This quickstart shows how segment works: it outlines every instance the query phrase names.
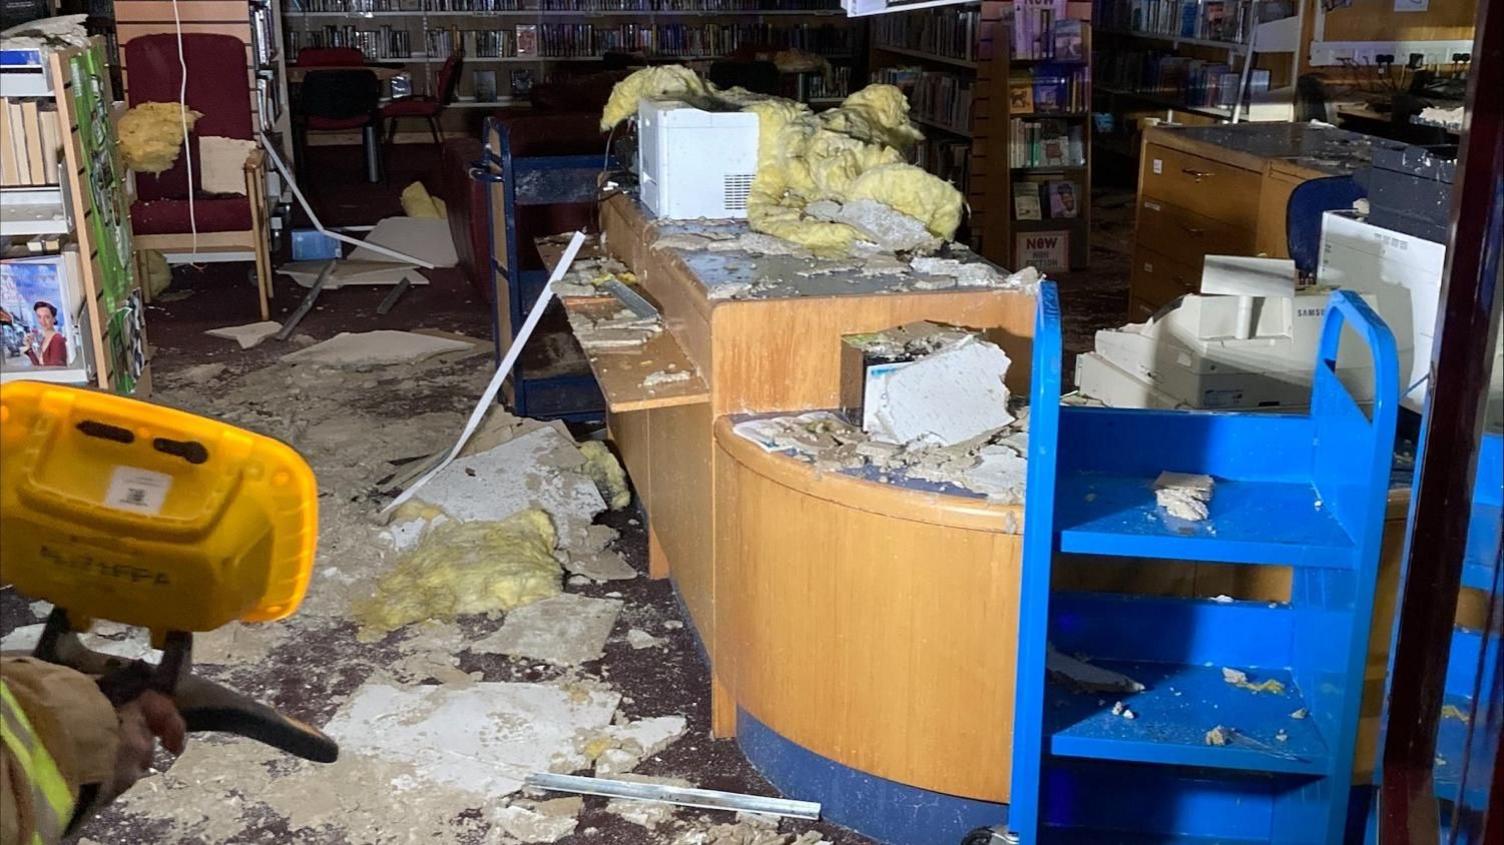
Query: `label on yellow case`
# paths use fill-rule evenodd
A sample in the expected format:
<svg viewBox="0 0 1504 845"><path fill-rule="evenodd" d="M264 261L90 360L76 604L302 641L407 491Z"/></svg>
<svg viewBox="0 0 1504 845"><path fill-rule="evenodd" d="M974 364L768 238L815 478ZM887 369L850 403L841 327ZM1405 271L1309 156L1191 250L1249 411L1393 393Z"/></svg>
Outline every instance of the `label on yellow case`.
<svg viewBox="0 0 1504 845"><path fill-rule="evenodd" d="M108 507L152 515L160 514L172 484L172 477L166 474L129 466L116 466L103 503Z"/></svg>

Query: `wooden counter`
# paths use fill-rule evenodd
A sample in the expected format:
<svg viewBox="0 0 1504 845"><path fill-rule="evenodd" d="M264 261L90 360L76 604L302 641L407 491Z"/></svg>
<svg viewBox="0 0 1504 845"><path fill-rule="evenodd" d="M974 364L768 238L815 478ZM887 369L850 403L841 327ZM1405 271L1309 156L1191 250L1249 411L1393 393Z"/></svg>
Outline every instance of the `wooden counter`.
<svg viewBox="0 0 1504 845"><path fill-rule="evenodd" d="M619 355L616 366L637 374L677 353L694 366L705 393L662 400L640 389L607 390L609 429L649 517L651 573L671 578L712 661L712 727L719 737L735 734L739 708L784 738L842 765L922 789L993 801L1006 800L1012 694L1013 631L1017 610L1019 508L830 474L781 455L770 455L730 432L730 415L832 408L839 404L840 337L924 319L985 330L1014 361L1006 380L1014 393L1027 393L1035 299L1028 292L983 288L919 291L826 280L819 296L786 291L744 299L714 299L704 257L677 248L651 249L657 229L631 198L617 195L602 204L602 227L608 251L635 271L645 295L659 307L676 350L640 353L655 363L635 366Z"/></svg>
<svg viewBox="0 0 1504 845"><path fill-rule="evenodd" d="M1287 256L1286 206L1295 187L1309 179L1348 175L1368 166L1373 145L1390 143L1347 131L1300 124L1252 123L1201 127L1157 127L1143 132L1133 264L1131 272L1129 320L1141 321L1178 296L1199 291L1203 260L1207 254Z"/></svg>

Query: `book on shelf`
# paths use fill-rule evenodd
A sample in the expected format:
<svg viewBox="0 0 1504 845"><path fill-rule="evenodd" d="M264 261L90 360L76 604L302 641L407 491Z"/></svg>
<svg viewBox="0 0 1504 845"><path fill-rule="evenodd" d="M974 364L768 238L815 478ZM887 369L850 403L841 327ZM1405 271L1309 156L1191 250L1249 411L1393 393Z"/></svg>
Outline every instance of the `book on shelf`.
<svg viewBox="0 0 1504 845"><path fill-rule="evenodd" d="M1254 18L1253 0L1097 0L1093 11L1095 24L1106 29L1160 36L1238 43L1245 43ZM1261 15L1272 11L1282 17L1290 14L1290 5L1270 3L1260 9Z"/></svg>
<svg viewBox="0 0 1504 845"><path fill-rule="evenodd" d="M1014 78L1009 80L1009 112L1025 114L1035 112L1034 89L1034 83L1033 78Z"/></svg>
<svg viewBox="0 0 1504 845"><path fill-rule="evenodd" d="M1066 0L1018 0L1011 4L1012 14L1012 55L1014 59L1029 60L1053 58L1055 45L1054 30L1055 24L1066 19L1067 5Z"/></svg>
<svg viewBox="0 0 1504 845"><path fill-rule="evenodd" d="M493 102L497 100L498 91L497 84L497 72L493 70L476 70L472 75L474 97L477 102Z"/></svg>
<svg viewBox="0 0 1504 845"><path fill-rule="evenodd" d="M1041 199L1039 189L1039 182L1019 182L1014 184L1013 191L1014 214L1016 220L1031 221L1043 219Z"/></svg>
<svg viewBox="0 0 1504 845"><path fill-rule="evenodd" d="M69 244L58 254L0 260L0 380L32 379L66 383L87 383L90 379L90 348L87 343L87 311L77 245Z"/></svg>
<svg viewBox="0 0 1504 845"><path fill-rule="evenodd" d="M534 75L532 69L513 69L510 74L510 89L513 97L529 95L534 85Z"/></svg>
<svg viewBox="0 0 1504 845"><path fill-rule="evenodd" d="M1043 192L1049 199L1050 219L1073 219L1077 217L1079 205L1077 184L1071 180L1048 180L1043 183Z"/></svg>
<svg viewBox="0 0 1504 845"><path fill-rule="evenodd" d="M1027 120L1015 118L1011 120L1009 152L1009 166L1014 168L1055 167L1079 167L1085 164L1082 128L1079 123L1074 124L1058 119Z"/></svg>
<svg viewBox="0 0 1504 845"><path fill-rule="evenodd" d="M539 42L538 37L538 26L534 24L525 24L516 26L516 55L520 57L530 57L538 55Z"/></svg>
<svg viewBox="0 0 1504 845"><path fill-rule="evenodd" d="M880 48L893 48L964 61L976 61L978 33L981 23L981 12L976 9L941 8L915 11L908 13L877 16L872 22L873 43Z"/></svg>
<svg viewBox="0 0 1504 845"><path fill-rule="evenodd" d="M1084 27L1082 21L1071 19L1055 20L1052 28L1053 46L1053 58L1059 61L1069 61L1078 62L1084 60Z"/></svg>
<svg viewBox="0 0 1504 845"><path fill-rule="evenodd" d="M49 100L2 98L0 102L0 157L0 185L11 187L56 185L59 179L60 127L54 103Z"/></svg>

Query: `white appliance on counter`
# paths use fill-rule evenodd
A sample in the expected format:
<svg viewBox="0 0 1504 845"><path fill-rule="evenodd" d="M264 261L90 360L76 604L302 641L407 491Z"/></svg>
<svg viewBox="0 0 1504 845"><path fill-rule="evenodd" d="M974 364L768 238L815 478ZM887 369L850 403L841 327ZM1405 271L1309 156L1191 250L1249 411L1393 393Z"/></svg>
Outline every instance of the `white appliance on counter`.
<svg viewBox="0 0 1504 845"><path fill-rule="evenodd" d="M639 173L641 197L643 204L661 219L746 218L748 193L757 170L758 118L755 113L738 111L720 112L705 111L681 102L642 100L638 110Z"/></svg>

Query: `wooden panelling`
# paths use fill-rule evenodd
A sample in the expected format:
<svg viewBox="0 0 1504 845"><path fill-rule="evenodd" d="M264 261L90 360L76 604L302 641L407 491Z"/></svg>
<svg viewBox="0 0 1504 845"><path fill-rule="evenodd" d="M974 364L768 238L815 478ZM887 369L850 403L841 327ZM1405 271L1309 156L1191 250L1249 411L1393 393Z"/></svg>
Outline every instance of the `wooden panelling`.
<svg viewBox="0 0 1504 845"><path fill-rule="evenodd" d="M1260 196L1260 203L1255 244L1256 253L1277 258L1288 258L1287 207L1291 193L1298 185L1312 177L1286 172L1272 166L1265 178Z"/></svg>
<svg viewBox="0 0 1504 845"><path fill-rule="evenodd" d="M1201 272L1200 267L1172 260L1139 244L1135 249L1130 279L1130 286L1134 298L1154 309L1182 295L1199 291Z"/></svg>
<svg viewBox="0 0 1504 845"><path fill-rule="evenodd" d="M711 458L711 419L708 403L647 410L650 415L648 427L652 504L648 519L667 559L670 576L684 603L713 663L716 658L713 608L715 592L712 537L713 520Z"/></svg>
<svg viewBox="0 0 1504 845"><path fill-rule="evenodd" d="M184 23L201 22L244 23L249 16L248 5L244 0L180 0L175 4L169 0L117 0L114 4L114 16L117 23L150 23L159 25L158 31L171 31L174 23L174 4L177 8L177 18Z"/></svg>
<svg viewBox="0 0 1504 845"><path fill-rule="evenodd" d="M718 305L713 313L712 330L715 345L712 400L716 415L836 407L839 396L841 335L874 331L918 320L930 320L975 328L997 329L991 338L1005 349L1012 362L1006 380L1014 393L1027 393L1034 312L1034 296L1020 291L986 291L927 293L743 301Z"/></svg>
<svg viewBox="0 0 1504 845"><path fill-rule="evenodd" d="M616 446L637 495L645 509L651 507L651 475L649 471L651 456L648 431L649 415L645 410L625 413L609 413L608 418L608 434Z"/></svg>
<svg viewBox="0 0 1504 845"><path fill-rule="evenodd" d="M717 505L718 634L722 676L738 705L782 735L813 752L874 775L946 794L1003 802L1008 796L1020 549L1019 536L890 517L843 503L843 495L813 495L828 480L802 464L803 483L792 487L762 472L770 465L793 460L742 444L723 421L718 426L717 488L736 492ZM914 493L890 487L886 494L901 497Z"/></svg>
<svg viewBox="0 0 1504 845"><path fill-rule="evenodd" d="M1157 250L1172 259L1189 266L1200 266L1205 255L1211 254L1248 255L1254 247L1254 232L1245 226L1238 226L1205 217L1163 200L1146 197L1139 201L1137 223L1137 239L1144 244L1154 244Z"/></svg>
<svg viewBox="0 0 1504 845"><path fill-rule="evenodd" d="M1323 38L1328 41L1458 40L1472 38L1477 10L1477 0L1428 0L1426 11L1414 12L1396 11L1394 0L1352 0L1352 4L1326 13Z"/></svg>
<svg viewBox="0 0 1504 845"><path fill-rule="evenodd" d="M1226 163L1176 150L1157 144L1148 144L1145 148L1140 189L1141 197L1160 199L1206 217L1236 225L1245 225L1256 218L1261 177L1259 172L1242 169Z"/></svg>
<svg viewBox="0 0 1504 845"><path fill-rule="evenodd" d="M250 27L248 23L242 22L237 24L217 23L191 23L185 22L180 29L185 33L220 34L235 36L244 42L250 42ZM158 23L142 23L138 24L118 23L116 28L118 41L122 46L137 37L175 31L170 19L165 25Z"/></svg>

